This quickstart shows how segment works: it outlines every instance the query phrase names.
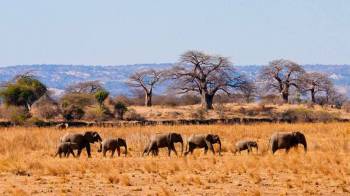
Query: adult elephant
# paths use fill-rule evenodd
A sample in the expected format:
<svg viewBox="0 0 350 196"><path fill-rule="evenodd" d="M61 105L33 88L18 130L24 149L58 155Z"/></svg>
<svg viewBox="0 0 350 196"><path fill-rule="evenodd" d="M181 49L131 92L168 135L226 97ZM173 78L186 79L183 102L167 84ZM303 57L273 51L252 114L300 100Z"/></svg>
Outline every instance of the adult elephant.
<svg viewBox="0 0 350 196"><path fill-rule="evenodd" d="M102 140L99 134L95 131L87 131L84 133L68 133L61 138L61 142L68 142L75 143L78 145L73 149L77 149L78 151L77 156L79 157L81 153L82 149L86 148L87 153L89 158L91 157L91 152L90 143L101 142Z"/></svg>
<svg viewBox="0 0 350 196"><path fill-rule="evenodd" d="M168 149L168 156L170 156L172 150L177 156L177 152L174 145L176 143L181 143L181 155L183 152L183 140L181 134L172 132L170 133L158 134L151 136L150 141L148 145L148 147L146 147L143 153L144 154L146 153L148 156L151 151L154 155L158 155L158 149L167 147Z"/></svg>
<svg viewBox="0 0 350 196"><path fill-rule="evenodd" d="M215 154L213 146L213 144L218 143L219 145L219 155L221 155L221 141L219 136L214 134L193 134L195 135L191 135L188 139L188 151L184 153L186 156L189 152L190 153L192 154L194 149L199 148L204 148L204 153L206 154L209 148L211 150L213 154Z"/></svg>
<svg viewBox="0 0 350 196"><path fill-rule="evenodd" d="M290 148L299 146L298 145L298 144L302 144L304 146L304 150L306 153L307 149L307 144L306 139L304 134L298 131L294 132L278 133L275 133L273 134L270 139L270 146L273 154L279 149L285 149L287 153L289 152Z"/></svg>

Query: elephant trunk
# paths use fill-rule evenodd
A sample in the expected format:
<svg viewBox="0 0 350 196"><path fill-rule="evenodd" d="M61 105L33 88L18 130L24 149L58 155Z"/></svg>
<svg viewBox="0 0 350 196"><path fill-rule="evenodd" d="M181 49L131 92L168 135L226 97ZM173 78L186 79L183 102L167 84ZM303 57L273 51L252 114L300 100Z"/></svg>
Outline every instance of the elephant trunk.
<svg viewBox="0 0 350 196"><path fill-rule="evenodd" d="M307 152L307 143L305 137L301 142L304 147L304 151Z"/></svg>
<svg viewBox="0 0 350 196"><path fill-rule="evenodd" d="M218 142L219 146L219 155L221 155L221 142L219 138Z"/></svg>

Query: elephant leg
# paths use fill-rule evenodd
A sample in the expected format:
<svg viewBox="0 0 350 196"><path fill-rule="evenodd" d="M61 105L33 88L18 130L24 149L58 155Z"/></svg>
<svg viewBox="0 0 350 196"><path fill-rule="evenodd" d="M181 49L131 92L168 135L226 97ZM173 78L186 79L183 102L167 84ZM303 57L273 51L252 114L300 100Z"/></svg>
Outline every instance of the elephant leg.
<svg viewBox="0 0 350 196"><path fill-rule="evenodd" d="M248 155L252 150L250 146L246 149L248 150Z"/></svg>
<svg viewBox="0 0 350 196"><path fill-rule="evenodd" d="M83 149L79 148L77 153L77 157L80 157L80 155L82 151L82 150Z"/></svg>
<svg viewBox="0 0 350 196"><path fill-rule="evenodd" d="M111 159L114 155L115 151L115 149L110 150L112 151L111 155Z"/></svg>
<svg viewBox="0 0 350 196"><path fill-rule="evenodd" d="M107 150L104 148L103 147L102 154L103 152L103 157L106 157Z"/></svg>
<svg viewBox="0 0 350 196"><path fill-rule="evenodd" d="M88 144L87 142L86 149L88 156L88 158L91 158L91 150L89 142Z"/></svg>
<svg viewBox="0 0 350 196"><path fill-rule="evenodd" d="M117 150L118 157L120 157L120 147L118 145Z"/></svg>
<svg viewBox="0 0 350 196"><path fill-rule="evenodd" d="M287 153L289 153L290 147L287 147L285 151Z"/></svg>
<svg viewBox="0 0 350 196"><path fill-rule="evenodd" d="M177 157L178 155L176 149L173 143L171 146L171 151L172 149Z"/></svg>
<svg viewBox="0 0 350 196"><path fill-rule="evenodd" d="M207 154L208 148L208 146L205 146L204 149L204 154Z"/></svg>
<svg viewBox="0 0 350 196"><path fill-rule="evenodd" d="M76 157L73 150L71 149L70 148L70 153L74 156L72 157Z"/></svg>

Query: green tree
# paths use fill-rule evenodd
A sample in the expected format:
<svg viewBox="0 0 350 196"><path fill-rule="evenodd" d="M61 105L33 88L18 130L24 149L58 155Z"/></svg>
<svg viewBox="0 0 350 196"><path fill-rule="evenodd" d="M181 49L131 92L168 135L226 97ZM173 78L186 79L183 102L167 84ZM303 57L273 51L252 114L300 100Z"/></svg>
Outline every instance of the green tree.
<svg viewBox="0 0 350 196"><path fill-rule="evenodd" d="M110 93L104 90L100 90L95 93L95 98L99 104L101 108L103 105L103 103L108 96L109 94Z"/></svg>
<svg viewBox="0 0 350 196"><path fill-rule="evenodd" d="M30 111L32 104L36 101L47 92L47 87L37 79L33 76L29 75L20 75L15 78L13 82L11 82L7 83L2 89L1 88L0 95L3 100L5 104L10 105L19 106L23 106L28 111Z"/></svg>
<svg viewBox="0 0 350 196"><path fill-rule="evenodd" d="M128 110L127 106L122 102L118 102L114 105L115 113L117 114L119 118L119 119L123 120L124 115L127 110Z"/></svg>

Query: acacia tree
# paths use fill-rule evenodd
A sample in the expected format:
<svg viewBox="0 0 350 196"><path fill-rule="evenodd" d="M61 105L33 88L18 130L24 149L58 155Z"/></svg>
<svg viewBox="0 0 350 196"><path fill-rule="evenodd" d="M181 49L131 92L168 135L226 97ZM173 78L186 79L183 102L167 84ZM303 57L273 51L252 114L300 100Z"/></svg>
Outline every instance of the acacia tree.
<svg viewBox="0 0 350 196"><path fill-rule="evenodd" d="M334 88L331 80L326 74L322 73L314 72L310 72L312 73L307 73L303 75L301 82L302 86L301 84L302 92L308 93L307 92L311 93L310 94L312 103L316 103L316 95L320 93L328 94L329 91Z"/></svg>
<svg viewBox="0 0 350 196"><path fill-rule="evenodd" d="M181 93L195 92L200 94L202 106L207 109L213 109L213 99L217 92L221 91L227 93L229 96L235 90L239 89L243 85L247 83L247 80L242 75L238 74L227 57L209 55L199 51L188 51L181 55L179 62L170 71L171 75L174 80L173 87Z"/></svg>
<svg viewBox="0 0 350 196"><path fill-rule="evenodd" d="M126 83L131 87L136 89L140 89L144 92L145 102L145 106L149 106L148 107L152 106L152 100L153 90L156 85L161 82L161 81L163 77L163 72L152 69L146 69L135 72L131 75Z"/></svg>
<svg viewBox="0 0 350 196"><path fill-rule="evenodd" d="M103 106L103 103L109 95L109 92L105 90L100 90L95 93L95 98L99 104L100 108L104 107Z"/></svg>
<svg viewBox="0 0 350 196"><path fill-rule="evenodd" d="M290 90L291 87L299 88L301 80L301 78L305 72L303 68L295 62L289 60L281 59L271 61L271 62L266 66L261 70L260 77L261 82L265 84L266 91L277 91L281 96L284 102L288 103L289 100Z"/></svg>
<svg viewBox="0 0 350 196"><path fill-rule="evenodd" d="M26 75L20 75L15 77L14 80L8 83L3 86L0 92L0 96L1 96L5 104L19 106L23 106L28 111L30 111L32 104L36 101L47 92L47 87L32 75L24 74Z"/></svg>

